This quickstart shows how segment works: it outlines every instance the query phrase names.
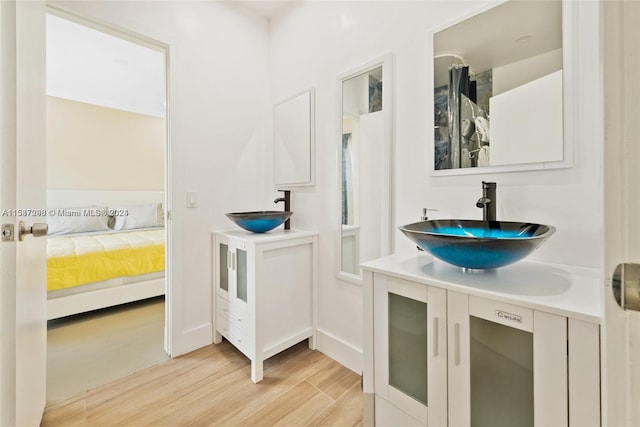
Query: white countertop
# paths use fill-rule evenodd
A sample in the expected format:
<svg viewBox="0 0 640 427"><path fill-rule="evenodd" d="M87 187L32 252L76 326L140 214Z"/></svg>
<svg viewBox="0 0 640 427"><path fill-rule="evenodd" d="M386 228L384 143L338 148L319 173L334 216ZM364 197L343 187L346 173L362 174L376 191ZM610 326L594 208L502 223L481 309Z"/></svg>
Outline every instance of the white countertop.
<svg viewBox="0 0 640 427"><path fill-rule="evenodd" d="M265 233L256 233L250 232L239 227L234 227L234 228L218 230L212 230L213 233L223 234L229 238L241 238L244 240L256 243L260 243L283 240L287 239L313 236L317 236L319 232L294 229L284 230L282 226Z"/></svg>
<svg viewBox="0 0 640 427"><path fill-rule="evenodd" d="M396 254L363 263L363 269L412 281L486 298L505 302L594 323L600 323L602 316L602 280L600 272L595 269L557 264L551 264L523 261L499 269L474 272L466 272L459 268L434 258L430 254L413 252L412 253Z"/></svg>

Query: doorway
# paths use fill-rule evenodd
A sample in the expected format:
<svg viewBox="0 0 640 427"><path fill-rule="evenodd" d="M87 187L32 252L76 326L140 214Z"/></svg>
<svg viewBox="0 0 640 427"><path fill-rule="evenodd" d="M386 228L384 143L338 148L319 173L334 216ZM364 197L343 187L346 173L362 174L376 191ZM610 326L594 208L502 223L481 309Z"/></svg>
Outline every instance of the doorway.
<svg viewBox="0 0 640 427"><path fill-rule="evenodd" d="M49 8L47 15L47 215L50 232L48 243L48 333L47 402L57 402L166 359L169 339L168 317L170 288L166 266L170 265L166 248L170 248L167 218L168 203L167 48L159 44Z"/></svg>

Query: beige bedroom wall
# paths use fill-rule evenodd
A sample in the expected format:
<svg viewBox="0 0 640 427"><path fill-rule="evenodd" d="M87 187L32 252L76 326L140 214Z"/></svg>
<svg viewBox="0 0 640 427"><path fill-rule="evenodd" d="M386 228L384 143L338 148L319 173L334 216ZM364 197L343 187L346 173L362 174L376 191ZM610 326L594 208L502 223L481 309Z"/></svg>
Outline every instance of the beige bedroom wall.
<svg viewBox="0 0 640 427"><path fill-rule="evenodd" d="M49 190L139 190L160 191L164 190L164 151L166 128L164 119L48 96L47 101L47 184Z"/></svg>

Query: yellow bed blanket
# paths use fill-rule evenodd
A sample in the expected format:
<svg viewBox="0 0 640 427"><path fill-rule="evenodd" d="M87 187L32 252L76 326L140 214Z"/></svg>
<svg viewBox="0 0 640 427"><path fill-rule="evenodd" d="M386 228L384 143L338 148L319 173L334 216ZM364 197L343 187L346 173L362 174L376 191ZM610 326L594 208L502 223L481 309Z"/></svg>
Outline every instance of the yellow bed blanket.
<svg viewBox="0 0 640 427"><path fill-rule="evenodd" d="M123 276L131 276L164 270L164 259L165 249L163 228L155 230L141 230L122 233L70 236L49 237L47 245L47 285L48 291L63 289Z"/></svg>

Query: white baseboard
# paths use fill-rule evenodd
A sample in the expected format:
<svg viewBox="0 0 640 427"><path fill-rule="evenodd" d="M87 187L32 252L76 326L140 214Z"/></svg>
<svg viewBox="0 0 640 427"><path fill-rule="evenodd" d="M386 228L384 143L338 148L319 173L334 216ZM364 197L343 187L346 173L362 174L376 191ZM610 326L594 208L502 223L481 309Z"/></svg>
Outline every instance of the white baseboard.
<svg viewBox="0 0 640 427"><path fill-rule="evenodd" d="M363 363L363 358L362 351L356 348L342 340L325 331L320 330L316 330L316 349L359 375L362 375ZM207 345L212 344L213 336L213 324L209 323L183 332L172 351L171 357L176 357L198 349Z"/></svg>
<svg viewBox="0 0 640 427"><path fill-rule="evenodd" d="M171 357L176 357L185 354L203 347L212 344L213 340L213 323L208 323L182 332L177 340L174 336L174 345L171 351Z"/></svg>
<svg viewBox="0 0 640 427"><path fill-rule="evenodd" d="M318 329L316 331L316 349L335 360L349 369L360 375L362 374L363 364L363 357L362 350L354 347L350 344L325 331Z"/></svg>

